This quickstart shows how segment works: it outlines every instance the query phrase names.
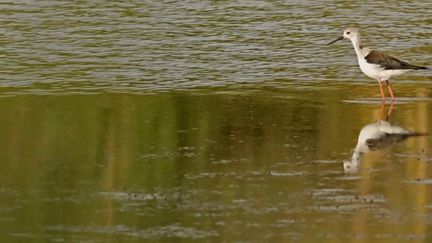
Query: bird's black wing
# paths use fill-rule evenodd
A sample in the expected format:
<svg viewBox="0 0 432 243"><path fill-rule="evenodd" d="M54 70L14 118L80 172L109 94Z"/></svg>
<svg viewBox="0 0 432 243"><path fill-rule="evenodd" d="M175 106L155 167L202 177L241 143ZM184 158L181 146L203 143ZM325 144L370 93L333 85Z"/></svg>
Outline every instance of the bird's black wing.
<svg viewBox="0 0 432 243"><path fill-rule="evenodd" d="M371 50L369 54L365 56L366 61L371 64L375 64L379 65L386 70L391 70L410 69L427 69L426 67L416 66L400 60L396 58L381 52L375 50Z"/></svg>

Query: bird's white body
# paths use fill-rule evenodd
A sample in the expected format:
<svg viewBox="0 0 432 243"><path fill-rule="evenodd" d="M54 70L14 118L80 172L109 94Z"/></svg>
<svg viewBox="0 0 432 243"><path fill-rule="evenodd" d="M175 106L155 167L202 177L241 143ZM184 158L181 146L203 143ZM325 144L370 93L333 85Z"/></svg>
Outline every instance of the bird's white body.
<svg viewBox="0 0 432 243"><path fill-rule="evenodd" d="M358 137L358 141L353 153L351 161L344 161L343 165L346 172L357 172L359 167L362 154L372 151L382 149L404 140L412 136L420 136L426 134L411 131L399 126L393 125L388 122L383 120L379 120L378 122L372 123L367 125L362 128L360 132Z"/></svg>
<svg viewBox="0 0 432 243"><path fill-rule="evenodd" d="M365 57L369 54L371 50L369 48L360 46L360 37L359 35L355 35L351 40L352 43L354 47L357 57L359 66L362 72L369 77L374 79L377 80L388 80L393 76L398 76L410 70L404 69L386 70L379 65L378 64L368 63Z"/></svg>
<svg viewBox="0 0 432 243"><path fill-rule="evenodd" d="M381 140L381 143L385 143L387 139L391 139L391 136L397 136L408 135L413 134L413 132L399 126L391 125L388 121L379 120L378 122L366 125L361 130L359 134L357 145L353 155L353 159L358 158L358 154L369 151L370 148L366 145L368 140Z"/></svg>

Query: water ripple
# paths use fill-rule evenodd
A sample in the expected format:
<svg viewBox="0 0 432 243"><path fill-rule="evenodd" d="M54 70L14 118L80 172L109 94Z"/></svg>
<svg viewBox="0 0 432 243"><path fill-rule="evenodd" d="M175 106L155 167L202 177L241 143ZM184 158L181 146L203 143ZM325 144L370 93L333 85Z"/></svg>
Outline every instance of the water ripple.
<svg viewBox="0 0 432 243"><path fill-rule="evenodd" d="M146 1L110 2L99 0L80 4L67 1L8 2L3 4L0 12L2 29L0 69L2 76L1 87L21 87L21 93L37 93L37 84L56 84L44 88L45 92L56 93L59 85L64 92L74 92L75 88L97 92L110 90L137 91L142 92L231 86L239 83L256 84L260 87L270 83L282 88L287 83L302 85L307 82L350 81L362 80L349 43L341 44L337 47L327 47L322 45L337 35L344 27L361 19L365 38L374 46L385 49L394 48L396 54L425 63L430 52L429 37L432 31L428 26L428 13L422 1L415 1L405 4L403 8L396 4L385 4L385 12L380 11L384 3L375 2L362 6L350 3L334 3L329 1L309 2L298 1L278 2L247 1L219 2L196 1L155 3ZM425 80L426 74L419 74L417 81ZM398 48L408 49L403 54ZM64 84L76 83L72 87Z"/></svg>

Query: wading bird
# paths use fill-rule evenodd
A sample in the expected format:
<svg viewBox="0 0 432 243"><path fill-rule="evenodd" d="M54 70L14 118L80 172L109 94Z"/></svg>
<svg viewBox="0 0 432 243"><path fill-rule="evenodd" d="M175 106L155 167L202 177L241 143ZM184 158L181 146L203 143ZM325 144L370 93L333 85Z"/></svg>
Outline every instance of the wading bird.
<svg viewBox="0 0 432 243"><path fill-rule="evenodd" d="M418 66L407 63L396 58L379 51L370 49L361 45L361 41L360 34L357 28L348 28L344 30L343 35L342 36L326 45L332 44L336 42L345 38L349 39L352 43L354 47L358 60L359 65L362 72L366 75L378 81L380 89L382 101L385 102L386 98L382 86L382 82L385 81L389 92L391 97L391 101L395 101L395 97L392 89L390 85L390 79L391 77L400 75L410 70L427 69L426 67Z"/></svg>

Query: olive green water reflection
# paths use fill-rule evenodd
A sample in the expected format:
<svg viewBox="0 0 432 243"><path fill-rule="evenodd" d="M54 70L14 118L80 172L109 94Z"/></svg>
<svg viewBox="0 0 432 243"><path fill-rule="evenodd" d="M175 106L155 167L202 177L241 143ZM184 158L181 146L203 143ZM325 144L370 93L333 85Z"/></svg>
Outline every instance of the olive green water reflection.
<svg viewBox="0 0 432 243"><path fill-rule="evenodd" d="M102 94L97 95L41 96L26 95L0 99L0 147L1 161L0 182L0 241L5 242L32 240L36 242L63 241L116 242L153 240L171 241L175 239L188 242L194 239L221 241L257 241L322 240L339 242L344 240L377 241L413 240L424 243L430 240L431 208L431 166L430 137L414 138L386 150L365 154L358 174L348 174L343 171L342 162L349 159L356 143L359 130L365 125L379 119L380 108L378 104L359 104L339 101L354 94L335 88L321 91L287 90L253 91L246 93L192 92L171 92L155 95ZM430 101L413 101L396 105L390 120L411 129L426 131L429 127L431 105ZM361 92L375 91L376 86Z"/></svg>

